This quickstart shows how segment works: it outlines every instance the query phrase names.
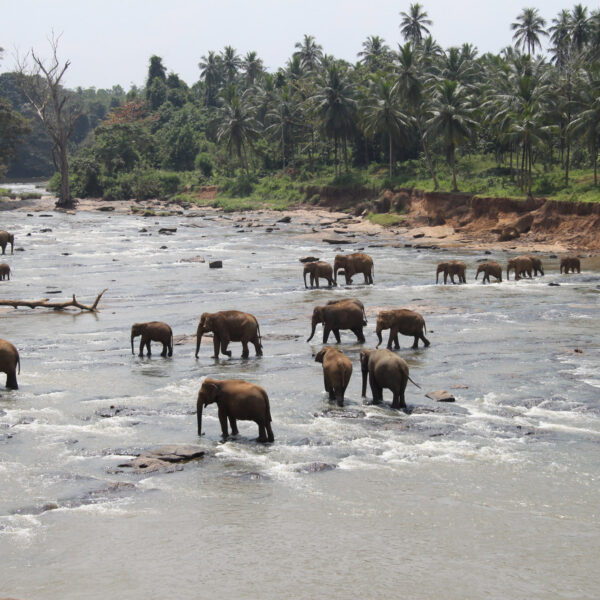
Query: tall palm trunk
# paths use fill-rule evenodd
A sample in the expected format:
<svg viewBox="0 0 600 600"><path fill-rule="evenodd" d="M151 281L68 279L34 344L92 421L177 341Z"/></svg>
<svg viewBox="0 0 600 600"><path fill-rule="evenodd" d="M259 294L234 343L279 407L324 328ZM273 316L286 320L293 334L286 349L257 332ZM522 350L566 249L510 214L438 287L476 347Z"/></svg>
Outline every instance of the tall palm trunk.
<svg viewBox="0 0 600 600"><path fill-rule="evenodd" d="M455 151L454 147L452 147L450 156L453 179L453 192L457 192L458 191L456 175L456 170Z"/></svg>
<svg viewBox="0 0 600 600"><path fill-rule="evenodd" d="M393 175L392 168L393 161L392 163L392 138L391 134L392 133L388 134L389 142L389 175L390 179Z"/></svg>
<svg viewBox="0 0 600 600"><path fill-rule="evenodd" d="M417 119L419 132L425 155L427 164L434 184L434 190L439 190L439 184L435 172L432 160L430 155L428 146L425 139L423 130L420 118Z"/></svg>

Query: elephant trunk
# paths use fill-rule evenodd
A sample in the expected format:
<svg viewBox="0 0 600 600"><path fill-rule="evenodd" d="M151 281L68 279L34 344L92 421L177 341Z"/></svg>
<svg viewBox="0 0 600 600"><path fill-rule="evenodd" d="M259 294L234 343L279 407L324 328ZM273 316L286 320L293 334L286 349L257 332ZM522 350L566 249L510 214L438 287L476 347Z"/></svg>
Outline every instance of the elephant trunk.
<svg viewBox="0 0 600 600"><path fill-rule="evenodd" d="M132 354L135 354L134 349L134 335L132 331L131 338L131 346Z"/></svg>
<svg viewBox="0 0 600 600"><path fill-rule="evenodd" d="M316 330L317 320L313 318L312 323L312 329L310 337L307 340L307 342L310 342L314 335Z"/></svg>
<svg viewBox="0 0 600 600"><path fill-rule="evenodd" d="M378 325L377 324L376 333L378 339L378 343L376 347L377 348L381 345L382 341L382 333L381 335L382 328Z"/></svg>
<svg viewBox="0 0 600 600"><path fill-rule="evenodd" d="M198 436L202 436L202 419L203 405L200 401L197 404L197 418Z"/></svg>
<svg viewBox="0 0 600 600"><path fill-rule="evenodd" d="M368 370L369 369L363 368L362 369L362 392L361 396L364 398L366 396L367 376Z"/></svg>
<svg viewBox="0 0 600 600"><path fill-rule="evenodd" d="M199 329L197 332L197 341L196 345L195 358L198 358L199 351L201 343L201 339L203 334L203 331Z"/></svg>
<svg viewBox="0 0 600 600"><path fill-rule="evenodd" d="M479 268L478 268L476 273L475 280L477 280L478 276L479 273L481 272Z"/></svg>
<svg viewBox="0 0 600 600"><path fill-rule="evenodd" d="M439 278L439 274L441 271L441 270L439 267L436 271L436 285L438 282Z"/></svg>
<svg viewBox="0 0 600 600"><path fill-rule="evenodd" d="M306 288L308 287L306 281L306 276L307 272L308 271L304 270L303 275L305 287Z"/></svg>

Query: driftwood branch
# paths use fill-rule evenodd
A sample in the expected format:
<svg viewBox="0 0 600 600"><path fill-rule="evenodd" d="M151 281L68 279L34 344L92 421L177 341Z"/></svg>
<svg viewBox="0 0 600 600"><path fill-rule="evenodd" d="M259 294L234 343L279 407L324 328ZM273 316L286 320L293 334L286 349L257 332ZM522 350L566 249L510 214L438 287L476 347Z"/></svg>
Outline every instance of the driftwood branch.
<svg viewBox="0 0 600 600"><path fill-rule="evenodd" d="M56 310L62 310L66 308L73 307L78 308L82 311L98 312L97 306L101 298L108 289L104 289L97 297L92 305L86 305L78 302L75 295L73 294L72 300L63 302L50 302L47 298L35 301L17 300L0 300L0 306L11 306L15 309L19 307L27 307L33 309L38 307L49 308Z"/></svg>

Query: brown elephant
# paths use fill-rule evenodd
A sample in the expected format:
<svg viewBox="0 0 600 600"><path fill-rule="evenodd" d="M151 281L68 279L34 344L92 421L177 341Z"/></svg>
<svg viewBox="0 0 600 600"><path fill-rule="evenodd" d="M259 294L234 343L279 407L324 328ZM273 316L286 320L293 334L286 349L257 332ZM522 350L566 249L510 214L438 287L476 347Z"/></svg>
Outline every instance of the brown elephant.
<svg viewBox="0 0 600 600"><path fill-rule="evenodd" d="M418 340L421 339L427 348L430 344L429 340L425 337L423 332L427 330L424 319L420 313L407 309L380 310L376 323L376 334L378 338L377 349L382 342L382 337L381 332L385 329L390 329L387 345L388 350L392 348L393 341L395 349L399 349L398 334L414 337L414 342L411 349L418 349Z"/></svg>
<svg viewBox="0 0 600 600"><path fill-rule="evenodd" d="M323 344L326 344L330 333L333 332L336 339L337 343L341 343L340 335L339 333L340 329L349 329L354 333L360 343L364 343L365 339L363 334L364 318L364 309L360 307L357 303L351 300L337 302L323 306L318 306L314 308L312 318L312 329L311 334L307 341L308 343L313 337L318 323L323 323Z"/></svg>
<svg viewBox="0 0 600 600"><path fill-rule="evenodd" d="M526 276L530 278L532 277L533 266L532 262L529 257L525 256L519 256L509 260L507 264L507 280L509 280L509 275L511 270L514 270L515 276L515 280L518 280Z"/></svg>
<svg viewBox="0 0 600 600"><path fill-rule="evenodd" d="M570 271L574 274L576 270L578 274L581 273L580 260L577 256L568 256L562 258L560 264L560 273L562 274L564 269L564 273L566 274Z"/></svg>
<svg viewBox="0 0 600 600"><path fill-rule="evenodd" d="M329 287L337 285L333 280L333 269L329 263L322 261L312 261L314 262L309 262L304 265L303 274L305 288L307 288L306 275L309 274L310 286L319 288L319 278L324 278L327 282Z"/></svg>
<svg viewBox="0 0 600 600"><path fill-rule="evenodd" d="M538 271L541 276L544 276L544 272L542 263L540 258L536 256L532 255L528 255L527 257L531 260L533 271L534 276L538 276Z"/></svg>
<svg viewBox="0 0 600 600"><path fill-rule="evenodd" d="M337 274L340 269L344 270L345 279L348 286L352 283L352 277L356 274L361 272L364 276L364 284L373 284L374 266L372 258L368 255L363 253L354 253L346 255L336 255L333 268L334 274L334 281L337 285Z"/></svg>
<svg viewBox="0 0 600 600"><path fill-rule="evenodd" d="M322 363L325 389L329 395L329 399L337 401L338 406L343 406L345 391L349 383L352 372L352 364L350 360L344 353L333 347L329 346L325 346L315 355L315 362Z"/></svg>
<svg viewBox="0 0 600 600"><path fill-rule="evenodd" d="M502 282L502 268L500 264L494 261L488 261L478 265L475 278L477 280L479 273L484 272L483 280L483 284L487 282L490 283L490 275L494 277L498 282Z"/></svg>
<svg viewBox="0 0 600 600"><path fill-rule="evenodd" d="M10 243L11 245L11 254L14 254L14 234L10 233L6 231L0 231L0 246L2 250L2 254L4 255L7 244Z"/></svg>
<svg viewBox="0 0 600 600"><path fill-rule="evenodd" d="M0 280L6 280L4 279L10 280L10 275L11 271L10 266L6 263L1 263L0 266Z"/></svg>
<svg viewBox="0 0 600 600"><path fill-rule="evenodd" d="M6 388L11 389L18 389L18 385L16 376L17 372L17 366L20 375L20 359L18 351L14 345L10 342L2 339L0 339L0 372L4 372L7 376L6 383Z"/></svg>
<svg viewBox="0 0 600 600"><path fill-rule="evenodd" d="M436 270L436 285L438 282L439 273L443 273L444 277L444 284L446 284L449 275L452 284L455 284L454 277L458 276L458 283L466 283L466 265L463 261L456 260L439 263Z"/></svg>
<svg viewBox="0 0 600 600"><path fill-rule="evenodd" d="M146 345L147 352L147 356L151 357L151 341L156 341L162 343L163 349L160 356L166 357L168 352L169 358L173 353L173 334L170 326L164 322L155 321L143 323L133 323L131 330L131 344L132 354L134 354L134 337L141 336L139 351L139 356L143 357L143 349Z"/></svg>
<svg viewBox="0 0 600 600"><path fill-rule="evenodd" d="M265 390L260 386L241 380L217 380L206 378L202 384L197 397L197 419L198 435L202 435L202 417L203 407L215 402L218 407L218 414L224 442L228 437L228 419L231 426L232 435L238 435L237 420L247 420L256 422L259 429L258 441L263 443L275 441L271 425L271 418L269 398Z"/></svg>
<svg viewBox="0 0 600 600"><path fill-rule="evenodd" d="M328 300L327 305L335 305L339 304L348 303L354 304L359 307L362 311L363 315L363 326L366 326L368 323L365 310L364 304L359 299L355 298L345 298L337 300Z"/></svg>
<svg viewBox="0 0 600 600"><path fill-rule="evenodd" d="M253 343L257 356L262 356L262 340L259 325L256 317L249 313L235 310L230 310L213 313L202 313L197 330L197 340L195 357L198 358L202 335L208 332L213 332L214 358L218 358L220 352L231 358L232 353L226 349L230 342L241 342L243 347L242 358L248 358L249 354L248 343Z"/></svg>
<svg viewBox="0 0 600 600"><path fill-rule="evenodd" d="M363 349L360 353L360 360L362 375L362 398L366 397L367 373L373 397L373 403L377 404L383 402L383 388L391 389L393 395L392 408L400 408L406 411L405 390L409 379L416 387L421 387L410 378L408 364L401 357L389 350L373 350Z"/></svg>

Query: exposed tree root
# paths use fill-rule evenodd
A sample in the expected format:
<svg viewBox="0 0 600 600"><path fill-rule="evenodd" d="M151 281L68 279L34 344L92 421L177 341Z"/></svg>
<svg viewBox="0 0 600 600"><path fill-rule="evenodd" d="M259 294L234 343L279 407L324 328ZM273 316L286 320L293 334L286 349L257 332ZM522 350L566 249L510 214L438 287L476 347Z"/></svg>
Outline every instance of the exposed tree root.
<svg viewBox="0 0 600 600"><path fill-rule="evenodd" d="M36 301L18 300L0 300L0 306L11 306L15 309L19 307L27 307L33 309L38 307L49 308L56 310L62 310L70 307L74 307L83 311L98 312L97 306L101 298L108 289L104 289L97 297L92 305L85 305L78 302L75 295L73 294L72 300L63 302L50 302L48 298Z"/></svg>

